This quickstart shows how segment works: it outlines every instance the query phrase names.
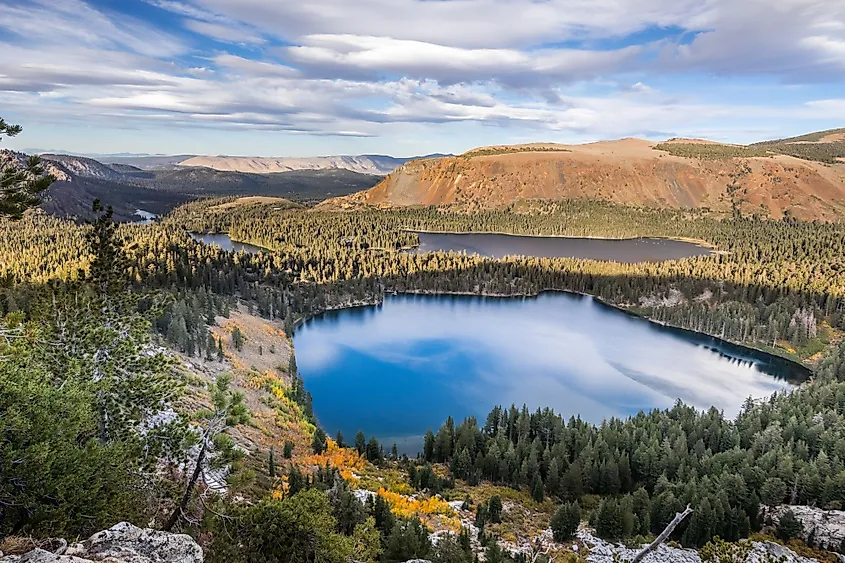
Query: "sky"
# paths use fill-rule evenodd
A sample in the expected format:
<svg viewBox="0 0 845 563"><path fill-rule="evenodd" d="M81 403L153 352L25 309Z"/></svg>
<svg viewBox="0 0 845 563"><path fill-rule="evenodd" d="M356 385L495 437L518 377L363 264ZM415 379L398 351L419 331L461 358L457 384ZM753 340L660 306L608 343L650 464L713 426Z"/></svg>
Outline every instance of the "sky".
<svg viewBox="0 0 845 563"><path fill-rule="evenodd" d="M538 141L576 143L633 136L658 140L678 136L744 143L845 126L845 2L839 0L299 0L0 0L0 116L25 128L20 137L4 140L0 147L97 153L214 154L265 156L303 156L345 154L387 154L399 156L462 152L477 146Z"/></svg>

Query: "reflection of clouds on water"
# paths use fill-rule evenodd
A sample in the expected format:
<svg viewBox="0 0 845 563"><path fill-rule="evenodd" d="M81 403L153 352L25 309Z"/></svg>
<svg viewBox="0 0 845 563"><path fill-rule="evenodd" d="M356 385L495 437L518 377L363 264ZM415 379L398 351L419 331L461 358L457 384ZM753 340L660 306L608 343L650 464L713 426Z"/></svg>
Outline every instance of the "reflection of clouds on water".
<svg viewBox="0 0 845 563"><path fill-rule="evenodd" d="M403 381L423 381L432 393L425 400L437 400L463 412L451 412L458 419L471 413L482 418L493 405L527 404L529 408L550 407L566 416L579 414L591 422L612 416L625 417L643 409L670 407L678 398L701 409L715 406L733 417L746 397L764 397L784 387L784 383L760 372L752 363L732 361L719 352L594 303L591 299L559 294L544 294L537 298L511 300L405 296L389 298L382 307L365 311L346 311L306 324L296 335L297 360L304 377L325 380L358 376L350 371L369 368L356 363L353 368L345 361L350 351L378 365L398 403L408 407L417 397L403 397ZM367 401L367 389L360 389L361 396L347 399ZM367 408L392 408L385 402ZM315 395L315 404L319 413L321 396Z"/></svg>

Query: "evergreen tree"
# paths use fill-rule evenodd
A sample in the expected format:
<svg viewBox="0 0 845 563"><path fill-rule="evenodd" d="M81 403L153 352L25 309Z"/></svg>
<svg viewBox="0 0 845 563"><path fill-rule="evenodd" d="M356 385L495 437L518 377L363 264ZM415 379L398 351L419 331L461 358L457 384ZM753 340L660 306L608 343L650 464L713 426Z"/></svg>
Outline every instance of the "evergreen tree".
<svg viewBox="0 0 845 563"><path fill-rule="evenodd" d="M414 559L422 559L427 557L431 548L428 531L418 518L410 520L398 520L394 525L387 540L387 544L384 555L386 561L393 562L403 562Z"/></svg>
<svg viewBox="0 0 845 563"><path fill-rule="evenodd" d="M37 206L40 202L40 195L44 193L56 179L52 176L46 173L38 156L30 156L23 162L18 162L14 159L0 161L0 219L5 217L16 220L21 218L27 209ZM0 141L4 137L13 137L22 132L22 126L9 124L0 117Z"/></svg>
<svg viewBox="0 0 845 563"><path fill-rule="evenodd" d="M268 455L268 474L271 479L275 479L276 475L276 470L274 450L275 449L271 448Z"/></svg>
<svg viewBox="0 0 845 563"><path fill-rule="evenodd" d="M319 454L323 453L327 448L327 437L325 433L321 428L317 427L314 432L313 437L312 446L314 453Z"/></svg>
<svg viewBox="0 0 845 563"><path fill-rule="evenodd" d="M787 541L794 538L800 538L803 531L803 523L797 518L792 510L787 510L779 518L776 529L776 534L778 538L784 541Z"/></svg>
<svg viewBox="0 0 845 563"><path fill-rule="evenodd" d="M292 455L295 445L292 441L286 440L284 444L283 451L283 457L286 459L291 459Z"/></svg>
<svg viewBox="0 0 845 563"><path fill-rule="evenodd" d="M576 502L563 504L559 507L551 519L550 526L552 530L555 542L563 542L573 538L580 524L581 517L579 504Z"/></svg>
<svg viewBox="0 0 845 563"><path fill-rule="evenodd" d="M501 523L501 518L503 505L500 497L496 495L490 498L488 502L488 509L490 521L493 523Z"/></svg>
<svg viewBox="0 0 845 563"><path fill-rule="evenodd" d="M244 343L244 337L242 332L239 327L235 326L232 331L232 340L233 346L238 352L242 351Z"/></svg>
<svg viewBox="0 0 845 563"><path fill-rule="evenodd" d="M355 437L355 448L359 455L364 455L366 451L367 446L366 437L362 431L358 431Z"/></svg>

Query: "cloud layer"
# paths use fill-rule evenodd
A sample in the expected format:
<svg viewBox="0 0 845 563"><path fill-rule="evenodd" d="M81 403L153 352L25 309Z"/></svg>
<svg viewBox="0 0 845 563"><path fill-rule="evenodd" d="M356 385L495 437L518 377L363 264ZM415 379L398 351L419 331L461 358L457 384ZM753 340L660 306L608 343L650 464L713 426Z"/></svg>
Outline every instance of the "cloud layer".
<svg viewBox="0 0 845 563"><path fill-rule="evenodd" d="M0 0L0 101L4 114L45 125L41 135L82 122L102 133L115 129L186 131L198 127L207 131L276 132L293 148L297 134L344 138L381 139L387 153L397 139L441 135L446 126L456 145L532 140L579 140L634 135L702 134L741 141L845 119L845 4L836 0L681 0L645 0L634 5L626 0L443 0L283 1L273 0L149 0L121 3L87 0ZM224 146L215 152L238 152Z"/></svg>

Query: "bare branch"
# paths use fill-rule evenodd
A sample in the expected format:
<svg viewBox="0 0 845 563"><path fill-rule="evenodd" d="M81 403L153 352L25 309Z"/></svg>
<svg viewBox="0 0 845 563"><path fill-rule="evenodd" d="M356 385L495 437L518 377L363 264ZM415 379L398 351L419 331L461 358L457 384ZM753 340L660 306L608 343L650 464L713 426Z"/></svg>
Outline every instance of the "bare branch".
<svg viewBox="0 0 845 563"><path fill-rule="evenodd" d="M687 505L686 509L682 512L676 514L674 518L658 536L655 540L634 557L631 563L640 563L644 558L647 555L653 551L670 536L673 531L681 522L681 521L694 511Z"/></svg>

